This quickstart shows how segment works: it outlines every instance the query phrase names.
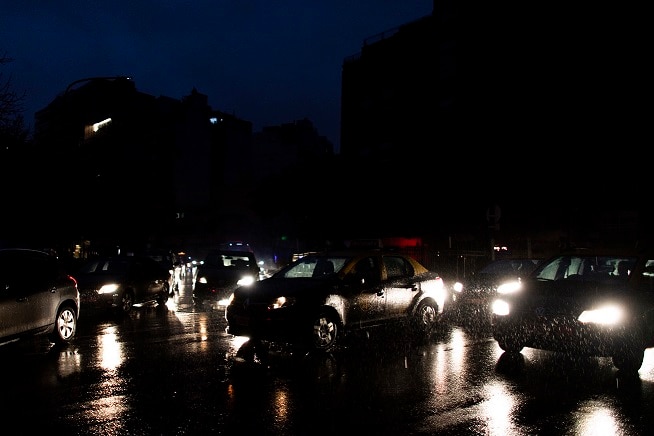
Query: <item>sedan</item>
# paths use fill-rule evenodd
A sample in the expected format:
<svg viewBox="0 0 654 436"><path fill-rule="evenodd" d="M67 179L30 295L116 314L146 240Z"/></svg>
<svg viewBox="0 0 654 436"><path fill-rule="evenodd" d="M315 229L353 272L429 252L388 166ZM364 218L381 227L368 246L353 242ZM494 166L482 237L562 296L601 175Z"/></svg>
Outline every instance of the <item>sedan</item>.
<svg viewBox="0 0 654 436"><path fill-rule="evenodd" d="M193 289L193 302L199 307L207 306L211 308L224 308L235 289L239 286L249 285L258 280L260 270L254 254L248 251L218 250L211 250L204 260L197 268Z"/></svg>
<svg viewBox="0 0 654 436"><path fill-rule="evenodd" d="M492 306L492 325L493 335L502 349L508 352L518 353L525 347L582 355L610 357L617 368L628 372L637 371L643 363L644 350L654 346L654 253L604 252L579 252L558 255L543 263L531 274L515 286L498 290L498 296Z"/></svg>
<svg viewBox="0 0 654 436"><path fill-rule="evenodd" d="M439 323L447 296L442 278L436 272L430 271L413 258L399 253L373 250L311 253L291 263L268 278L236 289L225 311L228 334L248 337L256 342L273 342L294 345L309 351L330 351L349 333L383 325L407 325L423 337L429 336Z"/></svg>
<svg viewBox="0 0 654 436"><path fill-rule="evenodd" d="M88 259L75 274L79 287L81 300L84 307L97 310L110 310L122 314L129 313L135 305L153 302L163 305L169 300L169 282L171 271L160 263L147 256L117 256L115 257L103 257Z"/></svg>
<svg viewBox="0 0 654 436"><path fill-rule="evenodd" d="M76 334L80 305L80 296L75 279L64 272L63 266L55 255L45 251L20 248L0 249L0 345L30 336L46 335L50 341L56 344L64 344L70 342Z"/></svg>
<svg viewBox="0 0 654 436"><path fill-rule="evenodd" d="M490 326L491 318L491 312L490 307L499 287L511 286L532 272L538 265L540 259L524 258L503 258L491 261L465 279L454 283L452 295L453 301L449 314L454 322L470 327L486 328Z"/></svg>

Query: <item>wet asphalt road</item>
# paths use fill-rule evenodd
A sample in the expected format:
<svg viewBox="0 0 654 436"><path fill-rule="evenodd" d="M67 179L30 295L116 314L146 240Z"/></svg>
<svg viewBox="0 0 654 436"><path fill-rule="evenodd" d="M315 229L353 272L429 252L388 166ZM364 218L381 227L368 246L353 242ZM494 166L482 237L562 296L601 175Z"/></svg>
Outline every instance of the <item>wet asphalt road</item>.
<svg viewBox="0 0 654 436"><path fill-rule="evenodd" d="M519 358L507 358L485 330L476 331L457 326L444 327L432 340L422 344L410 343L402 333L378 330L365 337L352 338L331 356L297 356L283 350L273 353L265 362L240 360L240 341L225 334L223 311L197 310L190 299L190 287L185 287L164 306L139 307L128 317L82 313L76 342L64 348L55 348L42 339L0 346L3 378L0 414L5 427L32 434L121 435L323 435L348 434L400 435L455 434L515 435L523 434L630 435L650 433L654 412L654 350L648 350L638 376L621 376L608 358L577 359L526 348Z"/></svg>

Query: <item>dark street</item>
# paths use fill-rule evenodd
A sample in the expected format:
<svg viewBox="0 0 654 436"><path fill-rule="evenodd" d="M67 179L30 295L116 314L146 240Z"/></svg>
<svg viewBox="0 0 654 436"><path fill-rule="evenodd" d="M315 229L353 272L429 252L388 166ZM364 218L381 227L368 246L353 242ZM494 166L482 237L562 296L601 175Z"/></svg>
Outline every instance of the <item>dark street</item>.
<svg viewBox="0 0 654 436"><path fill-rule="evenodd" d="M457 326L444 327L430 342L421 344L408 344L402 332L372 331L368 337L354 337L329 356L297 356L285 350L273 350L266 359L245 362L238 351L242 343L226 335L222 310L196 311L190 297L190 286L185 286L163 307L140 307L124 318L82 312L77 336L73 344L61 349L53 348L43 338L0 346L5 378L0 409L4 422L25 433L38 432L95 435L269 434L274 435L356 434L475 434L498 435L539 434L644 434L649 430L654 399L654 352L648 350L638 376L622 377L607 358L572 359L558 354L526 348L518 358L505 356L487 331L473 331Z"/></svg>

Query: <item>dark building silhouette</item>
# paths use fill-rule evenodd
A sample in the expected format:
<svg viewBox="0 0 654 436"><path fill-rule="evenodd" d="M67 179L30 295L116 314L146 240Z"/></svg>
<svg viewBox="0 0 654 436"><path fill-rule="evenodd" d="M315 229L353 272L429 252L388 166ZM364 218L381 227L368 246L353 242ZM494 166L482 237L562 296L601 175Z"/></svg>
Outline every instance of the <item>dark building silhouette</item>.
<svg viewBox="0 0 654 436"><path fill-rule="evenodd" d="M342 70L341 117L341 151L342 156L377 161L392 161L398 158L411 162L435 149L443 150L449 148L455 105L455 16L449 2L435 2L432 14L365 39L360 53L344 59Z"/></svg>
<svg viewBox="0 0 654 436"><path fill-rule="evenodd" d="M138 91L129 77L99 77L75 81L35 117L34 156L28 164L38 183L38 188L29 193L35 210L45 209L62 218L55 221L34 218L34 239L81 242L97 247L113 249L118 245L134 250L154 245L192 250L198 254L210 246L229 240L270 243L267 228L260 220L258 194L275 195L274 191L260 188L272 175L324 155L333 156L333 147L306 119L276 127L267 127L261 134L253 135L251 122L211 108L207 96L194 89L180 100L164 96L156 97Z"/></svg>
<svg viewBox="0 0 654 436"><path fill-rule="evenodd" d="M617 14L609 33L604 27L611 10L549 7L536 11L522 5L479 5L462 8L459 2L433 0L433 13L364 39L360 53L344 58L342 69L340 153L305 119L252 132L252 123L208 107L207 97L194 89L181 100L144 94L126 77L81 79L36 114L34 145L16 160L16 180L38 181L22 187L8 222L31 225L38 238L121 241L144 245L154 241L173 245L200 246L237 238L286 250L302 251L339 238L377 238L424 241L434 249L451 248L489 253L494 242L518 248L515 255L544 255L562 247L599 244L632 245L651 234L647 208L618 195L623 186L639 187L647 175L646 161L633 153L648 137L645 106L651 93L644 38L638 38L644 25L628 25L624 13ZM622 180L599 176L617 174L616 164L626 174ZM574 32L584 23L582 35Z"/></svg>
<svg viewBox="0 0 654 436"><path fill-rule="evenodd" d="M455 24L455 10L450 1L440 2L434 1L433 13L364 39L360 53L345 58L342 67L341 114L341 139L340 154L349 167L353 184L375 184L377 189L369 189L369 195L352 197L352 204L358 208L361 229L387 237L440 237L444 228L436 219L444 214L435 215L426 211L434 207L425 203L443 196L439 187L447 169L447 152L453 148L452 136L455 132L456 29ZM393 204L412 204L408 207L393 207Z"/></svg>
<svg viewBox="0 0 654 436"><path fill-rule="evenodd" d="M642 19L631 21L629 11L605 7L591 8L554 4L541 8L526 4L472 4L434 0L432 14L365 39L360 53L345 58L342 68L341 129L341 156L350 162L352 182L362 185L378 178L382 188L360 201L358 218L379 236L421 236L433 245L489 252L495 243L516 248L515 254L544 256L563 247L597 245L633 245L649 238L648 211L618 193L620 184L611 179L616 167L633 169L623 176L631 182L643 183L643 161L630 160L621 152L614 159L598 152L599 143L631 148L647 135L642 111L644 95L652 94L645 78L652 68L643 64L645 48ZM390 182L399 177L410 181L409 185ZM411 204L403 208L391 208L389 203ZM501 218L490 212L500 206Z"/></svg>

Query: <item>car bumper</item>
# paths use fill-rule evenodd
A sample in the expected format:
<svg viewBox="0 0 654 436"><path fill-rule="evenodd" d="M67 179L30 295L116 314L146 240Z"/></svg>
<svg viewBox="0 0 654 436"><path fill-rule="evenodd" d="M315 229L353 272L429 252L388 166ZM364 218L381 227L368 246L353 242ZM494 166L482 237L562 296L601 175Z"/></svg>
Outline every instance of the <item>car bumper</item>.
<svg viewBox="0 0 654 436"><path fill-rule="evenodd" d="M196 284L196 285L193 291L193 299L194 303L215 308L224 308L229 304L229 300L235 288L213 288Z"/></svg>
<svg viewBox="0 0 654 436"><path fill-rule="evenodd" d="M231 335L238 336L243 336L265 340L273 341L294 342L302 337L304 331L303 326L310 325L287 312L280 310L263 314L258 314L254 315L247 312L238 311L234 311L232 306L227 306L226 313L227 327L226 332Z"/></svg>
<svg viewBox="0 0 654 436"><path fill-rule="evenodd" d="M536 348L545 350L602 356L611 356L618 352L638 346L643 343L639 333L622 325L609 327L592 324L585 324L573 319L523 319L519 320L493 315L492 320L493 335L496 339L507 338L512 338L518 341L524 347Z"/></svg>
<svg viewBox="0 0 654 436"><path fill-rule="evenodd" d="M99 294L95 292L80 293L80 305L85 308L98 310L114 308L118 306L120 299L119 295L111 294Z"/></svg>

